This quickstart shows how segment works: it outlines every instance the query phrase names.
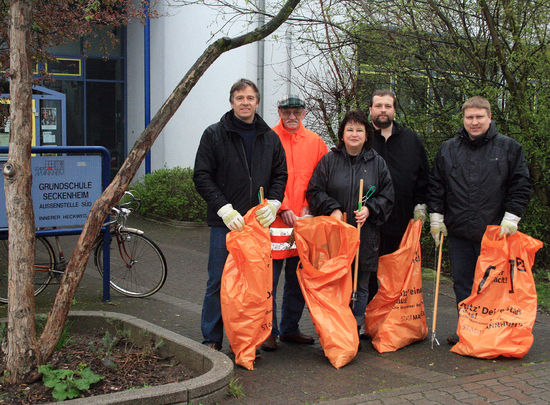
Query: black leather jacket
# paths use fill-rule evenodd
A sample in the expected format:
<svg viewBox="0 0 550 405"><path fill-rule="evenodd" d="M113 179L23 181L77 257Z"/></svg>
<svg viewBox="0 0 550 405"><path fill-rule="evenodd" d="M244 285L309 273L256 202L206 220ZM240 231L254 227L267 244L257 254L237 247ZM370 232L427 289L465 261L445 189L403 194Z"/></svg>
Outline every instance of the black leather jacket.
<svg viewBox="0 0 550 405"><path fill-rule="evenodd" d="M367 200L366 204L370 213L365 223L361 228L359 262L361 271L376 271L377 267L380 232L380 226L386 222L391 212L394 199L394 191L389 171L383 158L372 149L365 149L354 159L349 156L344 147L333 149L320 160L310 180L306 195L311 210L314 215L330 215L335 209L339 209L346 214L348 223L356 227L354 211L358 209L358 199L360 178L364 179L363 195L366 195L371 185L376 187L374 194Z"/></svg>
<svg viewBox="0 0 550 405"><path fill-rule="evenodd" d="M208 127L203 133L196 156L193 179L197 190L207 203L207 223L211 226L224 226L223 222L216 212L228 202L242 215L259 203L258 194L261 185L264 189L264 197L270 199L283 200L287 177L286 161L283 147L278 137L259 115L255 115L257 132L252 152L250 169L246 159L243 140L236 130L233 123L233 110L224 114L219 122Z"/></svg>
<svg viewBox="0 0 550 405"><path fill-rule="evenodd" d="M498 133L494 122L492 122L487 133L475 140L471 140L465 129L459 130L458 136L446 141L440 148L435 159L429 182L428 204L430 212L437 212L444 215L444 220L450 235L474 241L481 241L487 225L499 225L506 211L521 217L527 206L531 195L528 169L521 145L511 138Z"/></svg>

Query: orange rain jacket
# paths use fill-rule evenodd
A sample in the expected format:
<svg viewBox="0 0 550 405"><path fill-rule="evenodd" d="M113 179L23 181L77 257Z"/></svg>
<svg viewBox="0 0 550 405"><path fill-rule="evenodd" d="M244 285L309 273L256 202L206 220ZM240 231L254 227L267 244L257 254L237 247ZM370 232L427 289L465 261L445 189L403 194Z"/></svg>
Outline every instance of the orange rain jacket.
<svg viewBox="0 0 550 405"><path fill-rule="evenodd" d="M273 129L279 137L284 149L286 157L288 177L283 200L279 212L291 209L296 216L300 216L302 207L308 206L305 194L312 174L318 162L329 150L319 135L303 127L302 122L296 132L291 134L283 127L283 123L280 121ZM296 247L293 238L289 241L293 228L287 226L278 214L270 229L272 253L273 259L283 259L297 255Z"/></svg>

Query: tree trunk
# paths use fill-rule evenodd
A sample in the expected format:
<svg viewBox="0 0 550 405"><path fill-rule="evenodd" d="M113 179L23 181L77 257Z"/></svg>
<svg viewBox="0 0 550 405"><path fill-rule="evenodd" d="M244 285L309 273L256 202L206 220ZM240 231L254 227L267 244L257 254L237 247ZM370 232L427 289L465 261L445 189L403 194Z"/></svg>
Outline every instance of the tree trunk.
<svg viewBox="0 0 550 405"><path fill-rule="evenodd" d="M10 135L8 160L3 168L9 235L8 294L7 365L7 382L12 383L26 380L31 376L39 359L34 319L35 312L33 286L32 282L34 263L35 227L31 193L32 175L30 158L32 134L32 73L29 53L30 41L32 0L15 0L10 2L9 16L10 26L10 127Z"/></svg>
<svg viewBox="0 0 550 405"><path fill-rule="evenodd" d="M212 63L223 53L232 49L263 39L277 29L289 16L300 0L287 0L277 15L266 24L250 32L235 38L221 38L209 46L190 69L165 102L139 137L119 171L111 183L95 203L92 208L68 265L62 280L44 330L39 340L38 347L40 352L39 359L47 359L52 354L59 339L68 315L72 299L84 272L95 239L99 233L101 226L110 210L120 199L139 168L141 163L162 130L200 78Z"/></svg>

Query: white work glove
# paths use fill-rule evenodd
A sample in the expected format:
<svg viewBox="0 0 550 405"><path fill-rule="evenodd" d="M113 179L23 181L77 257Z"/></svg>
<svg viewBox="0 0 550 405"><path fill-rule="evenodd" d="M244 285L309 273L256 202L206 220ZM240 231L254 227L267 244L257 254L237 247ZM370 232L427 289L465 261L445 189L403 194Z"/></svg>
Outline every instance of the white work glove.
<svg viewBox="0 0 550 405"><path fill-rule="evenodd" d="M435 242L436 247L438 247L440 242L440 233L447 237L447 229L444 223L444 218L443 214L437 213L429 213L430 221L430 232Z"/></svg>
<svg viewBox="0 0 550 405"><path fill-rule="evenodd" d="M241 231L244 225L244 219L239 212L233 209L232 205L228 203L220 208L217 212L217 215L220 216L226 226L232 231L236 230Z"/></svg>
<svg viewBox="0 0 550 405"><path fill-rule="evenodd" d="M267 200L267 205L256 211L256 216L259 223L264 227L269 227L275 220L277 212L281 206L281 202L277 200Z"/></svg>
<svg viewBox="0 0 550 405"><path fill-rule="evenodd" d="M414 220L416 220L420 219L423 223L426 222L427 216L427 205L425 204L417 204L414 208Z"/></svg>
<svg viewBox="0 0 550 405"><path fill-rule="evenodd" d="M500 225L501 227L499 238L502 238L505 234L509 236L515 234L518 228L518 224L521 218L509 212L505 212L502 220Z"/></svg>

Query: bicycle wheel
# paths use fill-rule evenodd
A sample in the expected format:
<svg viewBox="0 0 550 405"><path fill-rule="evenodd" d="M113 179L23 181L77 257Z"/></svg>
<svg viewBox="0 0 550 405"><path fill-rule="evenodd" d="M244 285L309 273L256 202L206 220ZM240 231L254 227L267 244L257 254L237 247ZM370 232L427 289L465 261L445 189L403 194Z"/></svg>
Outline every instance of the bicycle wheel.
<svg viewBox="0 0 550 405"><path fill-rule="evenodd" d="M110 254L110 286L121 294L132 297L147 297L158 291L164 284L167 274L167 267L165 257L157 245L147 237L132 230L111 233ZM95 250L95 263L99 272L103 275L103 248L104 242L101 238Z"/></svg>
<svg viewBox="0 0 550 405"><path fill-rule="evenodd" d="M52 273L55 263L55 257L53 249L50 243L45 238L37 237L35 245L35 261L33 277L34 291L35 297L46 288L52 277ZM0 240L0 303L7 303L8 289L8 240Z"/></svg>

